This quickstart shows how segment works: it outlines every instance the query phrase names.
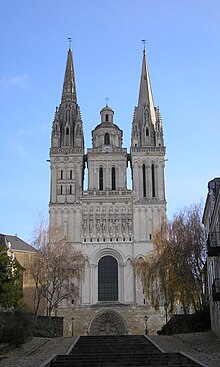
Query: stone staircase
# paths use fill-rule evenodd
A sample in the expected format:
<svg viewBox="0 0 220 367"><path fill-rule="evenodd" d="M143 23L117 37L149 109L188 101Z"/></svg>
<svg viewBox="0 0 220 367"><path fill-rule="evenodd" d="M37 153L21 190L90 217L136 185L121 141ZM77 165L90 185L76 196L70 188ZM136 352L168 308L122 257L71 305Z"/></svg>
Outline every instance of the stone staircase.
<svg viewBox="0 0 220 367"><path fill-rule="evenodd" d="M180 366L184 367L191 366L202 366L179 353L163 353L156 348L156 346L143 336L82 336L77 342L69 355L59 355L50 363L50 367L97 367L108 367L112 366L116 367L118 366L123 367L128 366L132 367L139 366L159 367L164 366L176 367Z"/></svg>

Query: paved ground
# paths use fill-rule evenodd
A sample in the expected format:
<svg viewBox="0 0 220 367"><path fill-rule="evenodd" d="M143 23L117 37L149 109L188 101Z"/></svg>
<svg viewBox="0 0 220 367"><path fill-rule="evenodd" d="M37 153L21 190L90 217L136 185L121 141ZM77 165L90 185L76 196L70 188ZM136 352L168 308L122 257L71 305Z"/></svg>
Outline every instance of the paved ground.
<svg viewBox="0 0 220 367"><path fill-rule="evenodd" d="M27 343L23 345L19 348L17 348L10 352L6 354L4 359L0 361L0 367L39 367L50 355L55 354L65 354L69 347L74 343L75 337L53 338L54 339L49 338L45 338L39 337L41 338L33 338Z"/></svg>
<svg viewBox="0 0 220 367"><path fill-rule="evenodd" d="M215 336L212 332L207 332L203 333L183 334L172 336L149 336L150 339L166 352L184 352L201 362L206 366L211 367L220 367L220 339ZM5 355L6 358L0 361L0 367L39 367L43 361L45 361L51 354L64 354L74 342L75 338L67 337L63 338L50 339L46 338L34 338L20 348L18 348L10 352Z"/></svg>
<svg viewBox="0 0 220 367"><path fill-rule="evenodd" d="M194 358L206 366L211 367L220 367L220 339L215 336L215 334L210 331L209 332L186 334L180 334L172 336L150 336L150 340L156 343L163 351L168 352L183 352Z"/></svg>

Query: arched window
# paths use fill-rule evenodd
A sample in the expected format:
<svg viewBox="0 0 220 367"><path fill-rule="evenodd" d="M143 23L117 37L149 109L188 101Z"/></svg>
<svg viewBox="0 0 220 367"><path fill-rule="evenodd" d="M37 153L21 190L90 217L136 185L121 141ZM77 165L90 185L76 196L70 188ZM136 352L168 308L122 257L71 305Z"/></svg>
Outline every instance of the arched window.
<svg viewBox="0 0 220 367"><path fill-rule="evenodd" d="M98 301L117 301L118 299L118 265L117 261L114 257L110 256L105 256L100 259L100 260L98 264Z"/></svg>
<svg viewBox="0 0 220 367"><path fill-rule="evenodd" d="M102 166L99 170L99 190L103 190L103 169Z"/></svg>
<svg viewBox="0 0 220 367"><path fill-rule="evenodd" d="M150 129L146 128L146 136L149 136L149 130Z"/></svg>
<svg viewBox="0 0 220 367"><path fill-rule="evenodd" d="M112 167L112 190L116 190L116 174L115 167Z"/></svg>
<svg viewBox="0 0 220 367"><path fill-rule="evenodd" d="M66 135L69 135L69 128L67 126L66 131Z"/></svg>
<svg viewBox="0 0 220 367"><path fill-rule="evenodd" d="M142 168L143 174L143 197L146 197L146 167L144 163Z"/></svg>
<svg viewBox="0 0 220 367"><path fill-rule="evenodd" d="M105 145L109 145L110 143L110 138L109 133L105 133L104 138L104 143Z"/></svg>
<svg viewBox="0 0 220 367"><path fill-rule="evenodd" d="M151 166L152 183L152 197L155 197L155 167L153 163Z"/></svg>
<svg viewBox="0 0 220 367"><path fill-rule="evenodd" d="M107 113L106 115L106 122L110 121L109 120L109 117Z"/></svg>

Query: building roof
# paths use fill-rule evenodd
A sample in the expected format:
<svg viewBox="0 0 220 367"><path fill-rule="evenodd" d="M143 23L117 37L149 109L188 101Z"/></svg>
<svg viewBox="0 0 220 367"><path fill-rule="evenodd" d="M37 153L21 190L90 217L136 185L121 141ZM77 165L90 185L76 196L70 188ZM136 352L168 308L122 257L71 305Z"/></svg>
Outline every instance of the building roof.
<svg viewBox="0 0 220 367"><path fill-rule="evenodd" d="M37 251L36 248L35 248L24 241L15 235L15 236L10 235L0 234L0 240L1 244L7 244L7 242L10 242L11 246L11 250L15 252L17 251L20 252L35 252Z"/></svg>

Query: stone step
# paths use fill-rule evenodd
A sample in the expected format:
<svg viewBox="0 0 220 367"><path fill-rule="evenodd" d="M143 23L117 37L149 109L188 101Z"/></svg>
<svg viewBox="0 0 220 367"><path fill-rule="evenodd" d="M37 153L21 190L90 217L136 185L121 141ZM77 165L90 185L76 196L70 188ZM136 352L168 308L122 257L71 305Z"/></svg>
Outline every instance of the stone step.
<svg viewBox="0 0 220 367"><path fill-rule="evenodd" d="M143 336L100 336L96 337L80 337L70 355L63 355L57 356L56 360L52 360L51 367L111 367L134 367L138 366L153 367L160 367L164 366L177 367L200 366L186 357L185 357L179 353L162 353L147 339Z"/></svg>

